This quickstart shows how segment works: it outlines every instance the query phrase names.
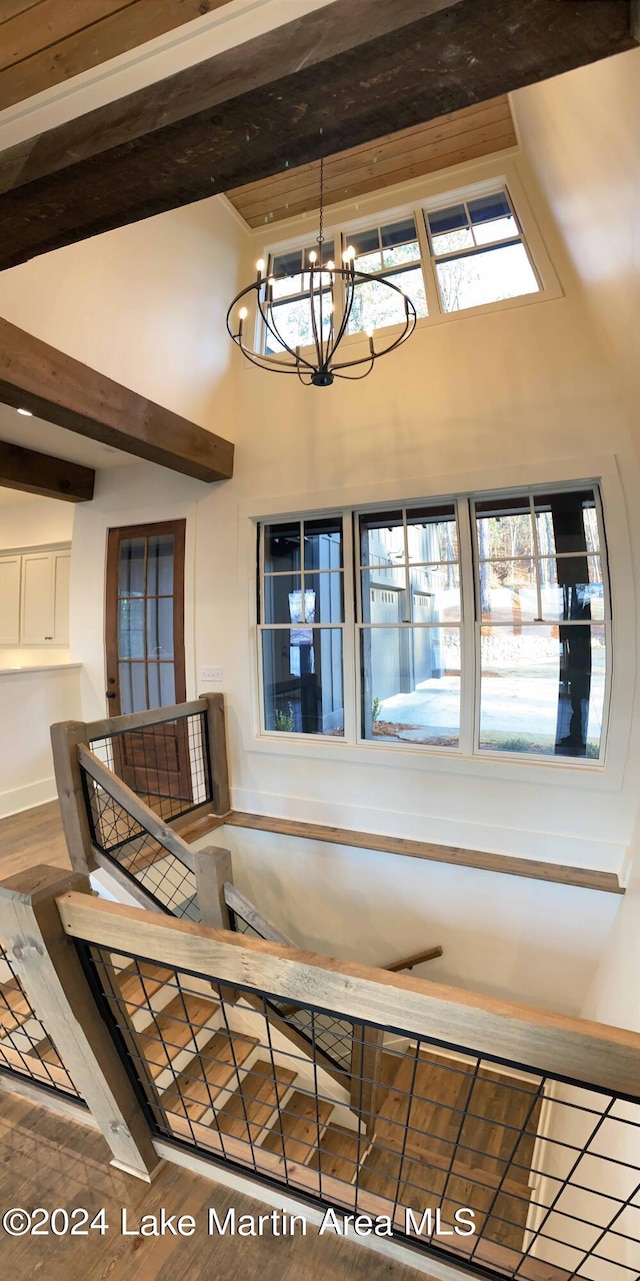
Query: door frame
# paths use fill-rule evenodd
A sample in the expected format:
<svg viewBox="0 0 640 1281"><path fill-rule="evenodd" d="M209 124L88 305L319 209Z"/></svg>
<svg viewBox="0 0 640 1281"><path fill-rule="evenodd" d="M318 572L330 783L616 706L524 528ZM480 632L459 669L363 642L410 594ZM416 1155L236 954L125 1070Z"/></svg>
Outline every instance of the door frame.
<svg viewBox="0 0 640 1281"><path fill-rule="evenodd" d="M108 687L110 679L115 678L115 700L108 699L105 692L105 701L109 718L121 715L118 642L118 600L119 544L123 539L166 534L174 534L174 570L173 597L175 702L186 702L185 602L184 598L185 582L186 517L170 521L150 522L134 525L110 527L107 532L105 591L105 687Z"/></svg>

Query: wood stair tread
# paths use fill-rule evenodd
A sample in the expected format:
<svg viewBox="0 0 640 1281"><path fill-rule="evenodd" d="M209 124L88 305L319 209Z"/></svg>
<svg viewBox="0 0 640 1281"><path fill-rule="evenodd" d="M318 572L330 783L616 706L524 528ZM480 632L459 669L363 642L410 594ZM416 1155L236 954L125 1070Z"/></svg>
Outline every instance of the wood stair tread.
<svg viewBox="0 0 640 1281"><path fill-rule="evenodd" d="M333 1103L317 1099L312 1095L297 1091L291 1097L286 1106L281 1112L276 1128L271 1130L265 1141L261 1146L266 1150L286 1159L304 1165L308 1164L317 1148L320 1137L317 1127L323 1128L327 1123L333 1111Z"/></svg>
<svg viewBox="0 0 640 1281"><path fill-rule="evenodd" d="M173 998L161 1013L155 1015L150 1031L135 1034L138 1053L146 1063L150 1076L155 1079L167 1068L182 1051L191 1046L195 1055L196 1050L195 1037L211 1019L219 1008L219 1004L188 992Z"/></svg>
<svg viewBox="0 0 640 1281"><path fill-rule="evenodd" d="M17 981L13 979L7 983L0 983L0 1028L5 1033L13 1031L27 1021L33 1014L32 1008L24 992Z"/></svg>
<svg viewBox="0 0 640 1281"><path fill-rule="evenodd" d="M41 1061L54 1066L62 1068L64 1066L57 1051L50 1038L46 1037L28 1052L29 1055L37 1058Z"/></svg>
<svg viewBox="0 0 640 1281"><path fill-rule="evenodd" d="M271 1062L262 1060L254 1064L242 1078L239 1090L228 1099L217 1118L218 1129L226 1134L254 1142L269 1120L278 1104L283 1101L296 1076L295 1071L278 1066L274 1067Z"/></svg>
<svg viewBox="0 0 640 1281"><path fill-rule="evenodd" d="M309 1162L309 1166L325 1175L333 1177L350 1184L354 1181L358 1165L358 1157L363 1160L368 1147L368 1139L361 1137L359 1141L358 1133L336 1124L329 1124L322 1137L319 1151L315 1152Z"/></svg>
<svg viewBox="0 0 640 1281"><path fill-rule="evenodd" d="M138 962L118 972L116 979L118 990L123 1000L128 1004L138 1007L147 1005L150 998L159 990L174 979L174 972L153 964L144 962Z"/></svg>
<svg viewBox="0 0 640 1281"><path fill-rule="evenodd" d="M200 1051L192 1063L162 1095L161 1102L166 1110L186 1117L197 1122L211 1106L219 1092L232 1080L237 1067L241 1067L259 1042L257 1038L220 1031L215 1034Z"/></svg>

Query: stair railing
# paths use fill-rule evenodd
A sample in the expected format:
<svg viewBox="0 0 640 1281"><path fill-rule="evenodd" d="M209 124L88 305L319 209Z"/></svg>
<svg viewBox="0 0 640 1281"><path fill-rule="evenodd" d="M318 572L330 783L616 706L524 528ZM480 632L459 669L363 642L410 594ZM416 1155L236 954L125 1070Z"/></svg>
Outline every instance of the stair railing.
<svg viewBox="0 0 640 1281"><path fill-rule="evenodd" d="M0 890L0 934L15 960L16 972L36 1011L48 1010L46 1028L121 1163L149 1178L154 1158L189 1159L257 1176L322 1209L379 1216L397 1238L425 1251L434 1263L453 1265L461 1276L507 1277L511 1281L564 1281L614 1267L621 1281L637 1277L637 1207L640 1190L640 1035L342 961L96 899L82 886L60 894L59 870L38 869L35 886L14 881ZM313 1044L317 1019L325 1013L379 1033L383 1038L374 1077L362 1072L360 1109L312 1055L312 1063L274 1030L266 1002L295 1003L309 1018ZM253 1005L227 997L228 990L252 995ZM366 1103L371 1087L378 1089L375 1109Z"/></svg>

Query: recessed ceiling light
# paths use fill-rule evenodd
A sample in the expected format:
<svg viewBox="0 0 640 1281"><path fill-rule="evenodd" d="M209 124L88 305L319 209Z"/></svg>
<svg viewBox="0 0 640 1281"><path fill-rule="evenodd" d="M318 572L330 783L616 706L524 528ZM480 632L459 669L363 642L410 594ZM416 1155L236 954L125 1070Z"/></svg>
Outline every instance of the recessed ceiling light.
<svg viewBox="0 0 640 1281"><path fill-rule="evenodd" d="M26 416L33 416L31 411L25 408L18 408L17 412L21 415Z"/></svg>

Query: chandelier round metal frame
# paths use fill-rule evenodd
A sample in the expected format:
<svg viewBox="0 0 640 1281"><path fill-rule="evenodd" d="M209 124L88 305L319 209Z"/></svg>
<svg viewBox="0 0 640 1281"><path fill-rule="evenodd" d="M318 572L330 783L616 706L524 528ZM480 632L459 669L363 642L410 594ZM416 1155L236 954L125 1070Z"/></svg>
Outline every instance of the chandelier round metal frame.
<svg viewBox="0 0 640 1281"><path fill-rule="evenodd" d="M338 268L332 260L323 264L324 224L324 161L320 160L320 197L318 251L309 253L309 264L303 264L303 274L309 277L309 288L303 292L310 309L311 345L291 347L279 331L273 315L273 293L274 277L265 273L265 265L262 260L257 263L257 278L237 294L228 308L226 322L229 335L251 363L270 372L296 375L304 385L331 386L337 377L351 380L362 379L370 373L376 360L400 347L413 333L418 318L414 302L395 284L384 277L356 270L355 251L350 245L343 254L343 265ZM341 344L347 334L358 287L369 281L397 293L403 299L405 316L402 330L386 346L376 347L374 327L364 330L369 343L369 354L351 359L335 359ZM269 334L285 354L281 356L259 351L246 344L244 333L249 310L245 304L255 294L256 316L260 317L262 334ZM343 304L339 323L336 328L336 285L339 280L342 286ZM238 304L237 323L235 328L234 314ZM366 366L364 371L348 372Z"/></svg>

